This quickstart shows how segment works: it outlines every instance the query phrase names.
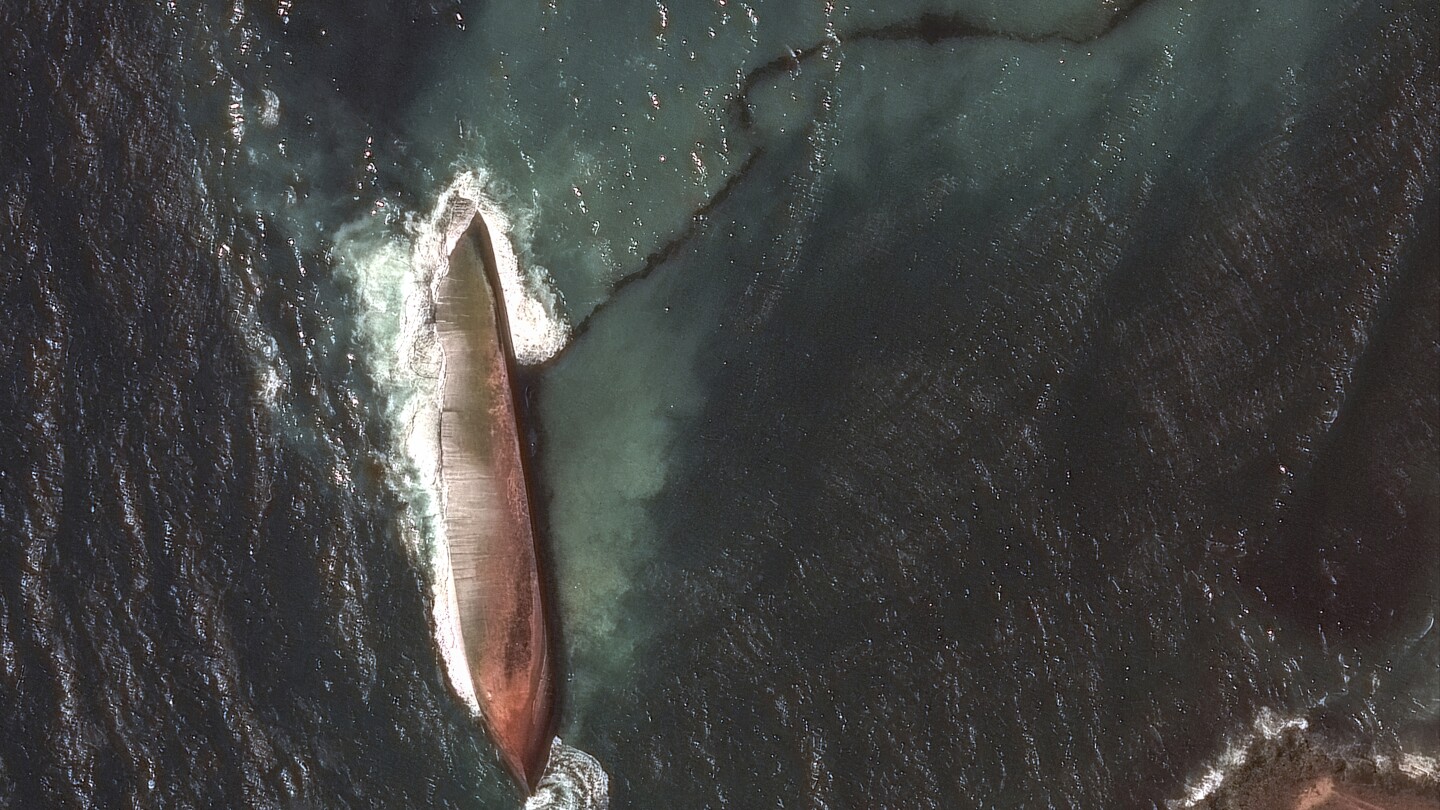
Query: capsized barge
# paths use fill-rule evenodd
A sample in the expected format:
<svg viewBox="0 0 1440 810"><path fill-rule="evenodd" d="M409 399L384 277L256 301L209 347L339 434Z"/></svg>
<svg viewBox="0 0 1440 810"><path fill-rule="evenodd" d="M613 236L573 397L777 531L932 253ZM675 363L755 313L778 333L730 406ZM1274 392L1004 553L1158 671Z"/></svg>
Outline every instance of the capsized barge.
<svg viewBox="0 0 1440 810"><path fill-rule="evenodd" d="M443 354L440 424L441 474L446 492L444 516L465 658L488 730L511 774L532 793L549 757L554 728L555 690L547 612L539 566L536 526L530 496L532 490L514 384L516 362L491 235L483 219L477 214L451 254L448 273L438 283L435 298L436 327Z"/></svg>

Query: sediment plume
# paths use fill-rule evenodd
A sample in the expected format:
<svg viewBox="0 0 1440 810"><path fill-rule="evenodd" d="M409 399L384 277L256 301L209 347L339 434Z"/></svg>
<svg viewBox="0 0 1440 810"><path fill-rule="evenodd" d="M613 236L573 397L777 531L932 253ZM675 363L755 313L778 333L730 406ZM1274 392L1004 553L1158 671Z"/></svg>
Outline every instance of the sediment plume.
<svg viewBox="0 0 1440 810"><path fill-rule="evenodd" d="M443 514L466 662L487 727L509 771L527 791L534 791L549 756L553 729L555 692L545 600L541 582L529 477L513 383L515 358L491 236L483 219L477 215L450 255L449 268L438 284L435 297L436 328L443 355L440 422L441 479L445 495Z"/></svg>

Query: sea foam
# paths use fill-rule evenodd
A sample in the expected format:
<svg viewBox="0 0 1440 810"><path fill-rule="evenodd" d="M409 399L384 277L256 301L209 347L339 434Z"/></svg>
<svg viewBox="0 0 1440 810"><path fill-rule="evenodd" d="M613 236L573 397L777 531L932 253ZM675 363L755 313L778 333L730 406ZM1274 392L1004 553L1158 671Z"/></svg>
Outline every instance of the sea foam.
<svg viewBox="0 0 1440 810"><path fill-rule="evenodd" d="M1302 716L1286 716L1267 708L1260 711L1248 731L1229 740L1221 754L1206 766L1201 774L1187 783L1184 797L1166 802L1169 810L1184 810L1201 805L1224 786L1235 775L1254 765L1260 743L1279 741L1288 734L1304 735L1309 727L1308 721ZM1440 763L1435 758L1411 752L1400 751L1394 756L1378 753L1367 755L1370 764L1381 773L1397 774L1425 784L1440 782ZM1311 740L1308 744L1314 746L1316 742Z"/></svg>
<svg viewBox="0 0 1440 810"><path fill-rule="evenodd" d="M1179 800L1167 802L1168 810L1180 810L1198 805L1221 787L1229 776L1244 764L1253 745L1260 740L1275 740L1288 730L1305 731L1309 724L1303 717L1283 715L1266 707L1259 712L1249 732L1230 740L1221 754L1205 768L1201 774L1186 785L1185 796Z"/></svg>
<svg viewBox="0 0 1440 810"><path fill-rule="evenodd" d="M549 762L536 790L524 803L524 810L607 810L609 803L609 777L595 758L580 750L569 746L556 737L553 744Z"/></svg>
<svg viewBox="0 0 1440 810"><path fill-rule="evenodd" d="M482 714L464 654L453 573L442 519L446 494L440 470L439 411L443 361L433 322L435 288L449 270L448 257L476 215L482 217L490 231L517 358L524 365L546 361L565 346L571 330L547 271L537 266L521 267L515 246L516 232L513 222L487 193L484 172L462 171L441 194L429 215L409 217L401 237L385 229L378 216L345 226L335 237L339 264L352 274L361 311L360 325L372 350L371 368L378 384L393 396L390 415L405 456L400 486L409 494L417 516L405 534L430 583L433 625L437 644L452 689L479 722ZM525 808L603 810L608 804L608 778L596 759L557 740L538 789Z"/></svg>
<svg viewBox="0 0 1440 810"><path fill-rule="evenodd" d="M427 215L409 217L401 236L384 227L380 217L370 217L343 227L336 237L338 262L352 274L361 312L360 323L372 353L371 371L380 387L392 395L390 414L409 469L401 485L420 509L409 539L431 582L436 636L454 690L478 716L479 706L464 657L443 516L446 494L440 470L439 401L443 360L433 324L434 290L447 271L449 255L476 215L483 218L494 237L494 250L518 360L525 365L544 361L562 349L571 330L560 308L560 301L543 268L521 268L515 247L513 223L487 193L484 173L470 170L456 176Z"/></svg>

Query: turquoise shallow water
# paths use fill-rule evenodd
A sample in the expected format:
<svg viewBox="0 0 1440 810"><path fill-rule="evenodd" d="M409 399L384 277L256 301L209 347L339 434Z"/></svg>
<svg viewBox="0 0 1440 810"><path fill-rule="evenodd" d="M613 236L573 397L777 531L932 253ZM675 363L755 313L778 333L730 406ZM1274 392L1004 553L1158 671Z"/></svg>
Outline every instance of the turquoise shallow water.
<svg viewBox="0 0 1440 810"><path fill-rule="evenodd" d="M494 755L449 687L431 630L435 502L421 416L437 372L424 337L424 289L441 251L434 211L457 189L504 223L535 306L525 334L539 336L527 382L566 674L560 736L600 762L614 808L1164 807L1205 791L1246 736L1301 723L1318 743L1367 756L1440 756L1437 603L1440 515L1436 335L1437 14L1425 3L1056 2L850 5L720 2L154 6L122 21L98 4L64 15L17 6L10 80L22 114L6 152L11 376L1 518L17 539L0 586L0 692L14 705L0 757L0 798L17 805L136 806L518 806ZM102 673L84 686L61 675L80 668Z"/></svg>

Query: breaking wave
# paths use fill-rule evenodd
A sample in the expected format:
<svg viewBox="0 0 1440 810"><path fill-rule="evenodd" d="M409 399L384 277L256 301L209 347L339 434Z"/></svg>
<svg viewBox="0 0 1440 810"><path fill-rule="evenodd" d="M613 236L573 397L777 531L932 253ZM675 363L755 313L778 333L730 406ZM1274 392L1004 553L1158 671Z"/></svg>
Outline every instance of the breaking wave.
<svg viewBox="0 0 1440 810"><path fill-rule="evenodd" d="M555 738L549 762L535 793L526 800L523 810L607 810L609 805L609 777L596 759L583 751L569 746Z"/></svg>
<svg viewBox="0 0 1440 810"><path fill-rule="evenodd" d="M1202 774L1187 784L1184 797L1178 800L1167 802L1168 810L1181 810L1195 806L1209 797L1224 784L1227 777L1245 764L1249 753L1257 742L1276 740L1288 731L1304 732L1308 727L1308 723L1303 717L1286 717L1270 709L1262 709L1256 718L1249 732L1231 740L1219 757L1205 767Z"/></svg>
<svg viewBox="0 0 1440 810"><path fill-rule="evenodd" d="M1310 735L1308 721L1301 717L1287 717L1269 709L1262 709L1247 732L1230 740L1221 754L1204 768L1201 774L1187 783L1184 797L1166 802L1168 810L1182 810L1213 806L1213 798L1239 774L1266 767L1268 762L1276 760L1275 750L1282 749L1305 752L1304 756L1319 761L1347 761L1364 760L1365 769L1380 774L1388 774L1422 785L1440 785L1440 760L1411 752L1399 751L1389 755L1377 752L1361 755L1350 753L1340 755L1327 752L1327 747ZM1295 753L1282 758L1281 770L1293 766Z"/></svg>

